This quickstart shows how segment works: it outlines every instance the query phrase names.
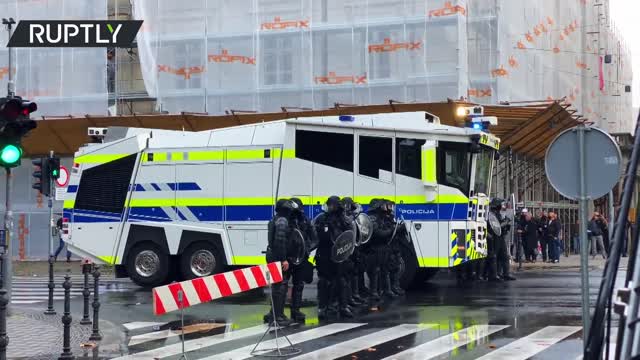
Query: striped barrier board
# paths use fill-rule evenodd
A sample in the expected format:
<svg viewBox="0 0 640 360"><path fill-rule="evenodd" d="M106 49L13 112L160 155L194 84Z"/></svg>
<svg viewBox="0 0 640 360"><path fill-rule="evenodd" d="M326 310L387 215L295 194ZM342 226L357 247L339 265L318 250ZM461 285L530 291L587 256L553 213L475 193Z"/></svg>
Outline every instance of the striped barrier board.
<svg viewBox="0 0 640 360"><path fill-rule="evenodd" d="M267 286L271 284L281 282L283 278L280 261L264 265L254 266L218 274L170 284L157 287L152 289L154 315L161 315L184 308L255 289ZM182 307L179 301L178 294L181 290L183 294ZM269 276L267 282L267 272Z"/></svg>

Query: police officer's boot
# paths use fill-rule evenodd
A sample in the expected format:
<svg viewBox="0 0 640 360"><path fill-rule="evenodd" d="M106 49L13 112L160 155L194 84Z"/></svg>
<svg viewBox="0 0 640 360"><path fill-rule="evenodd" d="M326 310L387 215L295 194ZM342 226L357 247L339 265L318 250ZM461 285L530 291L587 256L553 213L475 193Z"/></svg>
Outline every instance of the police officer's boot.
<svg viewBox="0 0 640 360"><path fill-rule="evenodd" d="M392 292L396 294L397 296L401 296L405 294L405 291L401 288L400 283L400 272L398 271L394 271L394 272L390 274L391 278L391 288Z"/></svg>
<svg viewBox="0 0 640 360"><path fill-rule="evenodd" d="M347 280L346 278L341 278L339 282L339 313L342 318L353 318L354 316L349 307L348 301L349 299L350 293Z"/></svg>
<svg viewBox="0 0 640 360"><path fill-rule="evenodd" d="M379 288L379 271L377 270L369 273L368 272L369 282L369 289L370 297L369 295L370 303L374 303L380 300L380 295L378 290Z"/></svg>
<svg viewBox="0 0 640 360"><path fill-rule="evenodd" d="M362 298L363 302L369 297L369 289L366 287L365 282L364 272L362 272L357 275L357 277L358 289L360 297Z"/></svg>
<svg viewBox="0 0 640 360"><path fill-rule="evenodd" d="M382 276L383 296L388 297L394 298L399 297L392 291L391 287L391 283L390 276L389 272L385 272Z"/></svg>
<svg viewBox="0 0 640 360"><path fill-rule="evenodd" d="M306 319L305 314L300 311L302 303L302 296L304 287L303 283L298 284L294 283L292 290L292 296L290 314L291 316L291 320L297 323L304 324Z"/></svg>
<svg viewBox="0 0 640 360"><path fill-rule="evenodd" d="M272 296L273 300L273 309L279 326L287 326L291 324L290 320L286 316L284 313L284 309L286 300L287 291L288 287L286 283L281 283L274 285Z"/></svg>
<svg viewBox="0 0 640 360"><path fill-rule="evenodd" d="M318 316L319 320L328 320L329 316L329 294L330 288L329 283L326 279L321 277L318 282Z"/></svg>
<svg viewBox="0 0 640 360"><path fill-rule="evenodd" d="M352 303L357 304L356 307L365 303L364 299L360 296L358 277L357 275L350 277L351 283L351 297Z"/></svg>
<svg viewBox="0 0 640 360"><path fill-rule="evenodd" d="M511 275L510 276L510 271L509 260L507 259L501 259L500 263L502 268L502 280L507 281L512 281L517 279Z"/></svg>

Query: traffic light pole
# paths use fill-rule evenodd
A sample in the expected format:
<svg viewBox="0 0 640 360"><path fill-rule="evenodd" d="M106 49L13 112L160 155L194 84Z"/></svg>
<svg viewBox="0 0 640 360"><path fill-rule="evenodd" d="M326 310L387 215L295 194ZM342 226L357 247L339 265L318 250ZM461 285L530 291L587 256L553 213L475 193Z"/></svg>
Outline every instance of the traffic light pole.
<svg viewBox="0 0 640 360"><path fill-rule="evenodd" d="M49 217L49 225L50 229L49 234L49 257L53 256L54 238L54 233L53 206L53 199L55 192L55 187L52 180L50 186L49 192L50 196L48 197ZM49 158L53 158L54 152L50 150Z"/></svg>
<svg viewBox="0 0 640 360"><path fill-rule="evenodd" d="M13 79L13 70L12 66L13 60L13 49L9 46L8 63L8 85L7 83L8 97L12 99L15 95L15 85ZM3 18L2 23L7 26L8 34L8 39L11 39L13 25L16 24L15 20L12 18L7 19Z"/></svg>
<svg viewBox="0 0 640 360"><path fill-rule="evenodd" d="M9 302L7 305L7 311L8 313L11 299L12 281L13 269L12 271L11 250L11 240L13 236L13 215L11 199L12 187L12 173L11 168L6 168L6 185L5 208L6 209L4 219L5 244L2 244L4 248L2 254L2 285L6 292L6 297Z"/></svg>

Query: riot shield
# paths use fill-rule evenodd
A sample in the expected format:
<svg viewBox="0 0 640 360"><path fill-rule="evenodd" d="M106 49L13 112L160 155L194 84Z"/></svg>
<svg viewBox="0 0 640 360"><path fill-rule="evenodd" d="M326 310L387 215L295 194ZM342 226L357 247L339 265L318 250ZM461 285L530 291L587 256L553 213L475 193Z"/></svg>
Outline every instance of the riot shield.
<svg viewBox="0 0 640 360"><path fill-rule="evenodd" d="M357 246L366 244L372 236L373 232L373 224L371 220L367 214L363 213L359 213L356 217L355 221L358 231L358 235L356 239L356 244Z"/></svg>
<svg viewBox="0 0 640 360"><path fill-rule="evenodd" d="M299 265L302 261L306 260L305 253L306 255L306 247L303 234L301 233L299 229L293 229L290 234L289 239L289 261L294 265Z"/></svg>
<svg viewBox="0 0 640 360"><path fill-rule="evenodd" d="M348 230L339 235L335 240L333 246L331 250L331 260L335 263L341 263L348 259L354 251L355 247L355 234L353 230Z"/></svg>
<svg viewBox="0 0 640 360"><path fill-rule="evenodd" d="M493 232L496 236L501 236L502 232L502 228L500 222L496 216L491 210L488 214L488 222Z"/></svg>

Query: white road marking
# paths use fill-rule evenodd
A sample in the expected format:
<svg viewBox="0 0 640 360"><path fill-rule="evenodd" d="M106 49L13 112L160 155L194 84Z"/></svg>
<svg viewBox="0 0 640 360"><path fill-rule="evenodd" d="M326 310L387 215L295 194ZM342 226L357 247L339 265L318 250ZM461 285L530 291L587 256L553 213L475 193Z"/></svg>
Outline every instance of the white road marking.
<svg viewBox="0 0 640 360"><path fill-rule="evenodd" d="M328 347L292 358L297 360L326 359L334 359L348 355L352 353L370 348L380 344L388 342L417 332L435 326L435 324L424 325L410 324L404 324L372 333Z"/></svg>
<svg viewBox="0 0 640 360"><path fill-rule="evenodd" d="M137 322L132 322L123 324L123 326L128 332L140 329L147 328L159 327L164 325L168 323L166 322L144 322L141 321Z"/></svg>
<svg viewBox="0 0 640 360"><path fill-rule="evenodd" d="M449 352L459 347L509 327L509 325L475 325L444 336L388 357L384 360L403 360L418 359L423 360L430 359Z"/></svg>
<svg viewBox="0 0 640 360"><path fill-rule="evenodd" d="M236 331L185 341L185 351L188 352L215 345L247 337L261 335L266 331L267 327L265 324ZM138 360L142 359L153 360L159 359L181 354L182 350L182 343L177 343L147 351L116 358L111 360L137 359Z"/></svg>
<svg viewBox="0 0 640 360"><path fill-rule="evenodd" d="M525 360L546 349L565 338L577 332L583 328L574 326L548 326L527 336L514 341L478 359L505 360Z"/></svg>
<svg viewBox="0 0 640 360"><path fill-rule="evenodd" d="M341 332L365 325L364 323L335 323L288 335L288 337L292 344L296 344ZM200 360L244 360L252 357L251 352L254 348L256 343L227 352L207 357ZM276 340L268 340L261 343L257 350L262 349L274 348L276 345ZM286 342L287 341L282 338L280 338L278 343L283 347Z"/></svg>

